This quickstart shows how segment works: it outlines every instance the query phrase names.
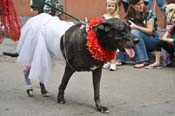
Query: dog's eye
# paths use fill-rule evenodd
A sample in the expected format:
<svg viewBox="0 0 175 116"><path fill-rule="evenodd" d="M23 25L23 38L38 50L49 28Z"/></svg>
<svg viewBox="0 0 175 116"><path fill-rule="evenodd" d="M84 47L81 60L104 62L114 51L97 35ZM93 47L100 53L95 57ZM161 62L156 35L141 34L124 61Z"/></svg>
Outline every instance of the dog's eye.
<svg viewBox="0 0 175 116"><path fill-rule="evenodd" d="M110 27L109 26L105 26L104 30L105 32L109 32L110 31Z"/></svg>
<svg viewBox="0 0 175 116"><path fill-rule="evenodd" d="M105 26L104 28L104 25L100 24L102 25L98 25L98 29L100 30L104 30Z"/></svg>
<svg viewBox="0 0 175 116"><path fill-rule="evenodd" d="M170 9L169 12L173 12L173 9Z"/></svg>

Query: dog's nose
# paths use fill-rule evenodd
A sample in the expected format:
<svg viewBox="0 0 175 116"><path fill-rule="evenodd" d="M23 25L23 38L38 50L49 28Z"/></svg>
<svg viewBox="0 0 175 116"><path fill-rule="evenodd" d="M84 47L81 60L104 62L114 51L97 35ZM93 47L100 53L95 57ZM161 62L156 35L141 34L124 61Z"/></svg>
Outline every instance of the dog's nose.
<svg viewBox="0 0 175 116"><path fill-rule="evenodd" d="M134 44L140 43L139 42L140 40L136 37L134 37Z"/></svg>

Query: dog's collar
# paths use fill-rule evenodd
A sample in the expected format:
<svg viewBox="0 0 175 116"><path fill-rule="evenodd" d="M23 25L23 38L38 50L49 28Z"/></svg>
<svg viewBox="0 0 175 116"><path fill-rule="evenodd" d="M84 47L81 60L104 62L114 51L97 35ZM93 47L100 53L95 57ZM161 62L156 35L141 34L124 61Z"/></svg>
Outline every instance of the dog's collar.
<svg viewBox="0 0 175 116"><path fill-rule="evenodd" d="M96 17L98 18L92 18L94 19L90 20L89 25L89 29L87 33L87 40L86 45L89 51L93 58L100 61L105 62L112 61L110 60L114 59L115 55L116 55L116 51L110 51L106 50L99 44L98 40L94 31L94 27L100 23L104 21L104 18Z"/></svg>

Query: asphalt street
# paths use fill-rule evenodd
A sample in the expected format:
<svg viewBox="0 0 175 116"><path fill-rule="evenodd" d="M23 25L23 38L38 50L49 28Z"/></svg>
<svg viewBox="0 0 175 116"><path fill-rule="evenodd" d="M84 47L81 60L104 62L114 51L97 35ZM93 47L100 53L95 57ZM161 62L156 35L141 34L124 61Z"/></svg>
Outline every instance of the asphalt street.
<svg viewBox="0 0 175 116"><path fill-rule="evenodd" d="M106 115L96 111L94 103L93 96L92 78L90 72L79 72L74 74L69 83L65 92L66 105L56 103L57 94L59 85L64 71L65 62L57 61L54 68L53 67L52 76L47 84L47 88L50 93L50 97L46 98L42 97L40 93L40 89L38 83L32 80L34 91L34 97L28 97L25 93L24 88L23 69L20 65L16 64L16 58L12 58L2 55L2 52L6 51L11 52L15 52L16 45L17 43L9 39L5 39L5 40L0 46L0 116L102 116ZM107 116L175 116L175 68L168 68L150 69L152 70L144 69L136 69L131 65L117 67L117 70L113 72L103 69L101 84L101 98L102 104L108 107L110 112Z"/></svg>

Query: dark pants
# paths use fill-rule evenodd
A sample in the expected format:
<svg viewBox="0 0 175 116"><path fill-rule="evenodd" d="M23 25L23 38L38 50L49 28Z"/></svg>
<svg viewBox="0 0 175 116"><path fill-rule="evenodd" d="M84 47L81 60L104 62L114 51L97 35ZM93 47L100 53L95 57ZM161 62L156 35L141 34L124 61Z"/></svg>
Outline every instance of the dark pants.
<svg viewBox="0 0 175 116"><path fill-rule="evenodd" d="M128 9L129 4L125 2L122 1L122 2L124 9L125 14L126 13Z"/></svg>
<svg viewBox="0 0 175 116"><path fill-rule="evenodd" d="M159 44L159 46L165 50L171 55L175 57L175 53L174 55L175 51L175 45L168 44L168 43L161 40Z"/></svg>

